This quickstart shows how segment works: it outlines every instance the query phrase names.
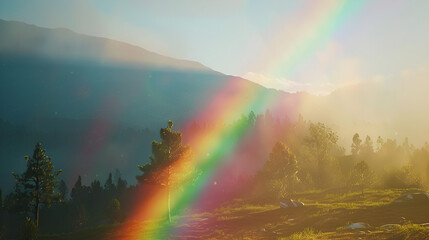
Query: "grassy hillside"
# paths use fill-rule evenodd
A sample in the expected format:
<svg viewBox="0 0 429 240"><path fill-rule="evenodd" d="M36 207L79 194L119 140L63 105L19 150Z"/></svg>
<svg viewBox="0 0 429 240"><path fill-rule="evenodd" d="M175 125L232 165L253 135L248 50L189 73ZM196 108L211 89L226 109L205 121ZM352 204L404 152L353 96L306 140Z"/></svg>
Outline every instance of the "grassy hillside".
<svg viewBox="0 0 429 240"><path fill-rule="evenodd" d="M352 193L345 193L334 191L309 192L297 194L295 198L307 204L302 208L292 209L281 209L276 203L268 204L256 204L241 199L237 199L213 211L184 216L181 220L186 219L185 223L178 223L174 234L169 236L175 239L360 239L422 239L429 238L429 228L419 225L429 221L429 203L392 203L396 198L406 192L414 190L408 189L403 190L374 190L362 195L356 192ZM74 233L55 235L45 235L40 238L44 240L59 239L77 239L81 240L98 239L134 239L145 236L151 232L142 233L138 231L145 223L134 222L100 226L96 228L84 229ZM345 226L357 222L366 222L372 227L362 230L347 230ZM402 224L390 229L379 228L386 224ZM148 231L155 231L158 229L151 229ZM176 218L176 222L180 219Z"/></svg>

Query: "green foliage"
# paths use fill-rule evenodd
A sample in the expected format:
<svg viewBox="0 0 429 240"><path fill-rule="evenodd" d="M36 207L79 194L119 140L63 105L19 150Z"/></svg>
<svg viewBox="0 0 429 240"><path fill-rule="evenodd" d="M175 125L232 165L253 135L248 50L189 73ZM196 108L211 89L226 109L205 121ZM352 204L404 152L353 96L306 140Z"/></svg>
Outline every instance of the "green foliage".
<svg viewBox="0 0 429 240"><path fill-rule="evenodd" d="M18 201L22 198L18 198L16 193L15 192L11 192L5 196L3 206L4 204L4 208L7 212L12 213L20 212L24 211L28 209L26 205L28 201L24 201L20 202Z"/></svg>
<svg viewBox="0 0 429 240"><path fill-rule="evenodd" d="M12 173L17 182L15 189L17 198L27 202L27 206L31 206L34 212L36 225L38 225L39 215L39 208L42 203L48 206L55 200L57 200L59 196L54 193L57 180L56 179L62 171L54 171L54 166L50 158L45 153L46 150L42 149L41 143L37 143L34 150L32 158L25 156L27 164L27 168L24 173L19 175L14 173Z"/></svg>
<svg viewBox="0 0 429 240"><path fill-rule="evenodd" d="M311 123L309 129L309 135L305 139L304 143L308 148L309 153L312 157L311 163L309 167L309 172L312 176L314 182L317 188L324 188L330 186L334 182L334 178L337 174L338 169L335 165L334 161L335 157L334 153L338 148L337 144L338 138L337 134L324 124L320 123L315 124Z"/></svg>
<svg viewBox="0 0 429 240"><path fill-rule="evenodd" d="M103 192L103 189L99 180L95 179L95 181L94 179L92 183L91 181L90 193L95 196L101 196Z"/></svg>
<svg viewBox="0 0 429 240"><path fill-rule="evenodd" d="M115 198L111 200L107 206L105 211L108 218L113 223L119 220L120 215L121 211L120 201L117 199Z"/></svg>
<svg viewBox="0 0 429 240"><path fill-rule="evenodd" d="M366 161L363 160L354 165L350 175L350 185L360 187L362 194L364 193L364 189L370 187L374 184L374 173L370 170L368 165Z"/></svg>
<svg viewBox="0 0 429 240"><path fill-rule="evenodd" d="M68 198L68 189L66 184L64 180L61 180L58 185L58 190L59 198L60 202L63 202L67 200Z"/></svg>
<svg viewBox="0 0 429 240"><path fill-rule="evenodd" d="M421 178L418 176L416 171L413 165L408 164L398 169L395 169L386 173L384 176L383 181L383 186L387 188L400 188L421 187L422 185Z"/></svg>
<svg viewBox="0 0 429 240"><path fill-rule="evenodd" d="M278 197L286 197L291 195L294 191L294 184L298 181L297 174L298 170L297 165L297 161L295 155L290 151L288 147L281 142L277 142L274 146L269 156L268 160L265 164L261 174L263 181L265 181L269 184L268 188L272 190L272 192L278 194Z"/></svg>
<svg viewBox="0 0 429 240"><path fill-rule="evenodd" d="M87 223L88 219L87 207L86 206L89 202L91 189L87 186L82 185L82 180L81 176L78 176L78 178L72 189L71 194L72 209L73 209L71 216L73 220L73 225L74 229L78 229L85 225Z"/></svg>
<svg viewBox="0 0 429 240"><path fill-rule="evenodd" d="M90 188L87 186L83 186L81 176L78 176L78 178L73 188L72 187L71 196L72 200L76 202L83 202L87 199L90 192Z"/></svg>
<svg viewBox="0 0 429 240"><path fill-rule="evenodd" d="M126 180L125 180L120 177L117 180L117 184L116 188L117 190L117 194L121 195L122 194L126 191L127 185L128 184Z"/></svg>
<svg viewBox="0 0 429 240"><path fill-rule="evenodd" d="M321 232L317 231L312 228L307 228L303 230L303 231L295 233L290 236L286 238L281 238L279 239L288 240L300 240L305 239L307 240L318 239L318 238L321 234Z"/></svg>
<svg viewBox="0 0 429 240"><path fill-rule="evenodd" d="M415 239L427 239L427 238L429 234L429 229L418 224L414 224L410 222L406 223L408 224L401 225L398 229L395 229L395 237L391 238L393 239L410 239L408 240Z"/></svg>
<svg viewBox="0 0 429 240"><path fill-rule="evenodd" d="M160 133L161 142L153 141L152 144L152 156L149 156L150 162L142 166L140 165L137 167L144 173L136 178L141 182L143 181L155 183L167 186L175 185L182 180L184 176L182 174L188 172L184 169L187 165L186 163L190 158L190 150L189 146L182 146L182 134L172 130L173 122L169 120L167 128L161 128ZM183 164L174 164L175 162L180 160Z"/></svg>
<svg viewBox="0 0 429 240"><path fill-rule="evenodd" d="M114 183L113 184L113 180L112 173L109 173L108 179L106 181L104 185L104 189L109 193L111 194L115 192L116 191L116 187Z"/></svg>
<svg viewBox="0 0 429 240"><path fill-rule="evenodd" d="M90 186L86 186L82 184L82 177L79 176L71 191L71 198L68 203L71 211L70 218L70 226L73 226L72 230L76 230L102 223L106 221L106 219L111 222L119 221L122 216L122 211L120 208L120 202L124 202L126 204L130 204L130 201L133 200L135 192L131 191L132 187L127 189L127 182L121 178L119 171L116 171L115 175L109 174L103 186L97 178L90 183ZM124 208L129 211L129 206ZM120 211L115 211L119 208Z"/></svg>

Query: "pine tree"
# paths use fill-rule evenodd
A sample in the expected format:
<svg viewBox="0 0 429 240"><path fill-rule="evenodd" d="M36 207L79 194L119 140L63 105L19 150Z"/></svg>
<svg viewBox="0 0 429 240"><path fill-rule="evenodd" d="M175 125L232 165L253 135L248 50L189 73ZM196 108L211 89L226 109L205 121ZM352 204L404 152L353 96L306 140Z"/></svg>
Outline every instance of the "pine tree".
<svg viewBox="0 0 429 240"><path fill-rule="evenodd" d="M124 193L127 187L127 181L123 179L120 176L117 181L117 195L120 196Z"/></svg>
<svg viewBox="0 0 429 240"><path fill-rule="evenodd" d="M367 156L370 155L374 153L374 149L372 140L371 140L370 136L367 135L364 143L362 144L361 148L361 152L365 157L369 157Z"/></svg>
<svg viewBox="0 0 429 240"><path fill-rule="evenodd" d="M104 185L104 188L107 193L109 196L110 197L114 195L115 195L116 191L116 187L113 181L113 178L112 173L109 173L109 175Z"/></svg>
<svg viewBox="0 0 429 240"><path fill-rule="evenodd" d="M60 195L60 201L63 202L67 200L69 192L68 191L67 185L66 184L64 180L61 180L59 183L58 188L58 192Z"/></svg>
<svg viewBox="0 0 429 240"><path fill-rule="evenodd" d="M78 176L78 178L73 188L72 189L71 193L71 197L73 201L80 201L82 198L82 194L83 190L81 176Z"/></svg>
<svg viewBox="0 0 429 240"><path fill-rule="evenodd" d="M79 228L83 226L87 221L87 219L88 221L86 204L90 201L90 187L82 185L82 181L81 176L78 176L78 178L72 189L71 194L71 199L74 206L73 216L75 220L75 227Z"/></svg>
<svg viewBox="0 0 429 240"><path fill-rule="evenodd" d="M71 198L74 202L78 202L80 203L85 202L88 200L91 189L89 186L82 185L82 180L81 176L78 176L78 178L71 192Z"/></svg>
<svg viewBox="0 0 429 240"><path fill-rule="evenodd" d="M104 190L99 180L96 179L91 182L90 190L90 194L93 200L96 199L100 199L105 196L103 196Z"/></svg>
<svg viewBox="0 0 429 240"><path fill-rule="evenodd" d="M46 150L42 148L41 144L37 142L32 157L26 156L25 157L27 164L27 168L25 172L19 175L14 173L12 173L16 180L17 181L16 192L19 197L27 199L29 205L33 210L36 226L38 226L40 204L49 205L59 197L54 192L57 180L56 179L62 171L54 171L54 166L50 158L45 154Z"/></svg>
<svg viewBox="0 0 429 240"><path fill-rule="evenodd" d="M352 155L357 156L359 153L361 149L361 145L362 139L361 141L360 137L358 133L355 133L352 139L351 151Z"/></svg>
<svg viewBox="0 0 429 240"><path fill-rule="evenodd" d="M150 163L137 167L144 173L136 178L141 182L149 182L159 184L167 187L168 195L168 219L171 223L171 189L173 185L177 185L185 179L189 172L189 169L186 169L188 160L190 159L190 150L189 146L182 146L182 134L172 130L173 122L170 120L167 128L160 128L160 134L161 142L153 141L152 144L152 156L149 157ZM180 160L182 164L173 164Z"/></svg>

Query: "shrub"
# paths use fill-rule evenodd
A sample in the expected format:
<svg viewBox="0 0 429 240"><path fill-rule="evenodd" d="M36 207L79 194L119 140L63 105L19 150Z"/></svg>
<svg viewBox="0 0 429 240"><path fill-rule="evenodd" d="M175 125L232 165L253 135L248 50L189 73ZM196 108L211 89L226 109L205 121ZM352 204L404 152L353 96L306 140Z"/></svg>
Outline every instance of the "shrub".
<svg viewBox="0 0 429 240"><path fill-rule="evenodd" d="M293 234L290 236L286 238L282 238L280 239L287 240L299 240L304 239L308 240L315 239L321 235L322 234L318 231L316 231L312 228L307 228L302 231L303 232L298 232Z"/></svg>

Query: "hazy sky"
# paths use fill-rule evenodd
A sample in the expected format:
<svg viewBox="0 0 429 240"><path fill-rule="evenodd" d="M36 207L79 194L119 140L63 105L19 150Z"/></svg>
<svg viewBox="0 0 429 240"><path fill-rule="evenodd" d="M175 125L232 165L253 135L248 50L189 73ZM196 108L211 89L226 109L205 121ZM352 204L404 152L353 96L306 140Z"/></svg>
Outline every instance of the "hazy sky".
<svg viewBox="0 0 429 240"><path fill-rule="evenodd" d="M429 33L428 29L429 17L429 1L424 0L342 1L252 1L229 0L207 1L196 0L166 1L162 0L146 1L120 1L106 0L94 1L42 0L36 1L20 0L0 1L0 18L7 20L15 20L51 28L64 27L80 33L106 37L131 43L161 54L177 58L194 60L223 73L242 76L270 87L291 91L305 90L315 93L323 94L345 85L376 78L389 79L404 71L428 67L429 61Z"/></svg>

